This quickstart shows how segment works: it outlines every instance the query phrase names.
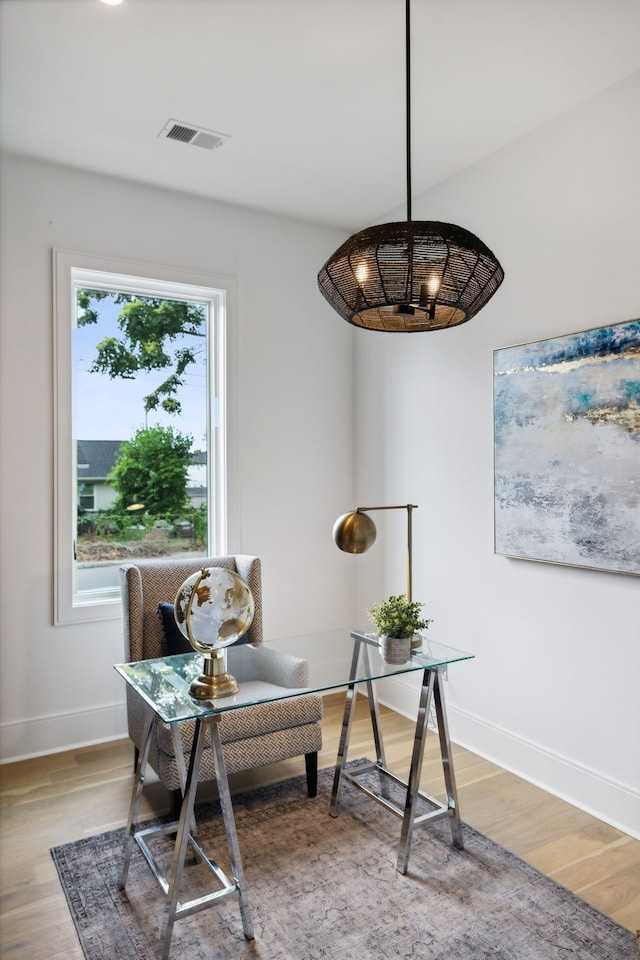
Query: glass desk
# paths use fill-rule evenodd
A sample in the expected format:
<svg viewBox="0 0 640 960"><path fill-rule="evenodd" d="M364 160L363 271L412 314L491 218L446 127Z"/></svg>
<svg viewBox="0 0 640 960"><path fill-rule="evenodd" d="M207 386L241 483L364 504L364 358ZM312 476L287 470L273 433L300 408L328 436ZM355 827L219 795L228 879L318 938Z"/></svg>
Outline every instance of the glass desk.
<svg viewBox="0 0 640 960"><path fill-rule="evenodd" d="M134 842L138 845L168 901L157 955L160 960L168 960L175 921L230 897L238 897L244 936L253 939L252 922L218 724L225 712L312 692L320 693L346 687L346 700L329 810L336 817L345 783L351 783L402 820L397 866L398 872L407 873L413 827L441 817L450 817L453 845L464 847L441 677L448 665L474 656L423 637L421 647L412 649L411 659L403 665L383 662L375 633L346 629L267 642L264 647L306 658L310 669L309 686L298 690L283 689L282 696L254 697L241 682L237 695L210 701L196 700L189 695L189 683L202 672L202 656L195 653L118 665L114 667L148 707L143 743L139 755L128 818L120 888L125 889ZM183 799L179 821L138 831L136 827L153 728L159 722L171 725L177 754L181 754L177 723L188 718L196 721L188 771L184 771ZM422 673L419 702L408 781L394 775L386 765L376 693L376 681L409 673ZM230 880L201 847L196 837L194 808L201 758L207 731L211 740L218 791L233 875ZM358 685L366 684L376 755L375 762L347 770L350 731ZM444 804L419 789L423 752L432 701L435 709L447 800ZM218 890L183 903L179 898L188 845L217 881ZM146 841L157 832L176 836L169 876L163 875ZM227 647L228 671L233 674L235 657L251 655L252 647ZM400 787L405 800L400 804L391 799L389 783ZM379 790L361 782L364 775L373 771ZM323 651L337 648L347 655L323 657ZM420 797L429 811L418 816L416 805Z"/></svg>

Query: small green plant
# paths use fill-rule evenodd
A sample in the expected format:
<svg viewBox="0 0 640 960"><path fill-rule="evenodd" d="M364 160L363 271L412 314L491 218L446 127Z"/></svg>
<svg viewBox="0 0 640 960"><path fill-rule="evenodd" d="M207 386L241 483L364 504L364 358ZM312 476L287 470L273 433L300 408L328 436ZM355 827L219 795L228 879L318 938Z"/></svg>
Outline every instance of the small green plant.
<svg viewBox="0 0 640 960"><path fill-rule="evenodd" d="M404 595L390 596L387 600L381 601L372 607L368 612L370 619L376 626L378 634L394 638L404 638L411 637L416 631L427 628L432 621L428 619L421 619L421 612L424 603L408 601Z"/></svg>

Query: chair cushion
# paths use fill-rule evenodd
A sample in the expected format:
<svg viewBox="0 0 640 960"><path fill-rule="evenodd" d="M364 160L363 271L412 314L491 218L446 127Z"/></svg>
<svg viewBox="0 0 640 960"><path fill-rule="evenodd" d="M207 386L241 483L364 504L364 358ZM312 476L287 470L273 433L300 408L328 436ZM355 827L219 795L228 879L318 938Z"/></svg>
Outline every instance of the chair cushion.
<svg viewBox="0 0 640 960"><path fill-rule="evenodd" d="M319 752L322 748L322 735L320 723L311 723L260 736L223 743L223 754L227 773L231 775L246 770L310 753ZM157 744L152 745L149 757L150 765L169 789L179 789L181 785L179 768L174 757L157 750ZM216 775L213 753L208 737L202 755L199 782L215 781Z"/></svg>
<svg viewBox="0 0 640 960"><path fill-rule="evenodd" d="M253 705L246 709L232 710L224 714L219 721L219 730L222 743L257 737L320 721L323 714L323 698L315 693ZM286 689L261 681L251 681L245 685L255 697L284 694ZM157 724L158 748L164 753L173 755L173 744L171 732L168 725ZM179 723L179 729L185 753L190 753L195 725L195 720L186 720Z"/></svg>
<svg viewBox="0 0 640 960"><path fill-rule="evenodd" d="M188 640L181 632L175 620L173 603L161 601L158 605L158 610L162 623L164 634L166 655L174 655L193 652L193 648ZM235 641L236 645L249 644L249 634L248 631Z"/></svg>

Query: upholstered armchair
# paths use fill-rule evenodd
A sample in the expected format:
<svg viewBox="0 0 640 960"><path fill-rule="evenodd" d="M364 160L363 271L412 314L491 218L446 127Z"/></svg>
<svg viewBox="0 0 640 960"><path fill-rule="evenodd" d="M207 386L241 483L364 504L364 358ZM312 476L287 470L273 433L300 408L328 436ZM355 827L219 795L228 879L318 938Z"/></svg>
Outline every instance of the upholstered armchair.
<svg viewBox="0 0 640 960"><path fill-rule="evenodd" d="M171 638L162 621L169 609L161 604L172 604L180 586L186 578L203 567L219 566L235 571L249 586L254 596L255 614L243 646L234 653L233 674L239 682L250 682L260 688L274 687L292 689L308 685L308 663L303 659L271 650L262 644L261 561L255 557L238 555L212 558L147 560L120 566L126 662L169 656ZM317 784L317 754L322 744L320 721L322 714L322 698L314 694L306 694L224 713L219 725L225 763L228 774L304 755L309 796L315 796ZM195 721L186 720L176 725L156 724L148 761L163 784L172 792L175 805L183 786L184 766L176 751L178 731L185 762L188 766ZM128 733L138 751L141 745L146 710L140 698L127 688ZM201 764L200 781L216 779L211 746L207 741Z"/></svg>

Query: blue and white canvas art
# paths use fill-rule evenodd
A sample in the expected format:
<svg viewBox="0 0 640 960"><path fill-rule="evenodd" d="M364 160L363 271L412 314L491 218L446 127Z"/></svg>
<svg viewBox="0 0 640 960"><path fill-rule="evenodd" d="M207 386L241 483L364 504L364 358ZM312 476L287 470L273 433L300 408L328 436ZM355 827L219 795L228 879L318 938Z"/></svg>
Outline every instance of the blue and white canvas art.
<svg viewBox="0 0 640 960"><path fill-rule="evenodd" d="M495 552L502 555L636 575L640 575L640 320L633 321L494 351L495 531Z"/></svg>

